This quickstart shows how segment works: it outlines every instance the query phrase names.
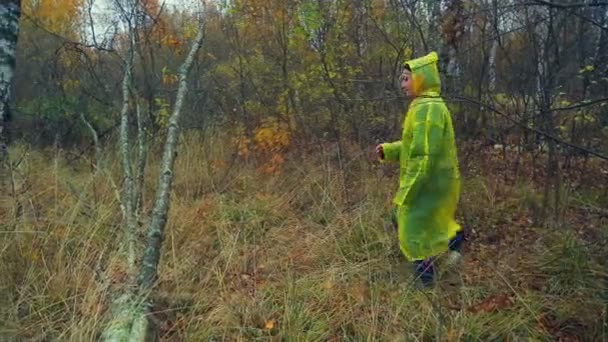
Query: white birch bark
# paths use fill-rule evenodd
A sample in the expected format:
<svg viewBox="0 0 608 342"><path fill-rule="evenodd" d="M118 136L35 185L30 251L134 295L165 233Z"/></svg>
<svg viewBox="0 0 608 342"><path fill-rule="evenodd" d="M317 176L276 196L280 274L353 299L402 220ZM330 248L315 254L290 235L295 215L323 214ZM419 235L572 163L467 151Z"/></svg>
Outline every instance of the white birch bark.
<svg viewBox="0 0 608 342"><path fill-rule="evenodd" d="M500 35L500 29L498 13L497 9L498 5L497 0L492 0L492 7L493 11L492 18L493 27L494 29L492 34L495 36L492 41L492 44L488 60L489 68L488 72L489 76L489 80L488 89L490 94L494 95L496 88L496 57L499 45Z"/></svg>
<svg viewBox="0 0 608 342"><path fill-rule="evenodd" d="M120 147L121 163L123 170L123 196L121 204L124 208L126 226L127 246L127 258L129 269L129 273L132 277L135 273L135 237L136 221L134 209L134 183L129 144L130 144L129 133L129 113L130 89L132 77L134 54L134 49L132 37L133 33L133 29L131 22L134 17L132 8L129 14L128 24L129 46L125 60L124 73L122 84L122 89L123 101L121 110L120 137Z"/></svg>
<svg viewBox="0 0 608 342"><path fill-rule="evenodd" d="M144 121L143 117L138 99L135 99L136 111L136 116L138 131L137 139L138 149L137 169L136 176L135 192L134 201L135 199L134 208L136 218L139 218L143 207L145 184L145 169L147 161L147 154L146 133Z"/></svg>
<svg viewBox="0 0 608 342"><path fill-rule="evenodd" d="M172 185L175 159L177 155L177 142L180 132L179 122L181 115L181 111L187 90L187 77L194 59L202 44L204 34L204 30L202 24L186 59L180 67L178 74L179 78L179 85L175 104L169 120L169 126L164 148L161 165L161 169L151 221L148 231L147 244L143 259L143 264L140 274L139 285L143 288L151 288L157 277L157 272L166 222L170 204L170 196Z"/></svg>
<svg viewBox="0 0 608 342"><path fill-rule="evenodd" d="M10 168L8 164L8 136L9 104L11 93L11 84L14 72L16 56L15 56L19 30L19 20L21 12L20 0L3 0L0 4L0 184L2 193L5 194L9 193L7 189L9 182L10 174Z"/></svg>
<svg viewBox="0 0 608 342"><path fill-rule="evenodd" d="M174 165L177 152L177 142L180 132L179 123L183 104L187 91L187 77L196 55L202 45L204 34L202 24L186 59L179 69L179 84L176 101L169 122L169 126L164 148L160 174L151 223L148 228L148 238L139 279L138 288L140 297L135 297L135 293L127 293L114 303L111 321L104 332L103 337L104 341L148 341L152 339L150 335L153 329L147 317L148 313L148 302L145 296L146 291L152 287L157 277L158 267L166 223L169 209Z"/></svg>
<svg viewBox="0 0 608 342"><path fill-rule="evenodd" d="M123 220L126 230L126 254L130 287L135 284L135 272L136 252L135 248L136 220L134 209L134 184L129 145L129 105L134 56L133 35L133 24L136 2L123 7L118 0L115 4L119 10L127 27L128 40L129 44L125 58L122 85L122 91L123 101L120 115L119 150L123 172L123 187L121 197L121 207L123 214ZM112 303L111 322L107 325L103 335L104 341L131 341L130 334L133 319L136 315L139 306L134 303L134 294L131 290L113 299Z"/></svg>

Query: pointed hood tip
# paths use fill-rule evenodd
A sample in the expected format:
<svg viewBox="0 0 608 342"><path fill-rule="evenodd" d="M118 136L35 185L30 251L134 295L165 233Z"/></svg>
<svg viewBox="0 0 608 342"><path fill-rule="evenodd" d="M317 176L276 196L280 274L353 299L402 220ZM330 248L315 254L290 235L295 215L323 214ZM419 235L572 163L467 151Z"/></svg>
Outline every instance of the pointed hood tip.
<svg viewBox="0 0 608 342"><path fill-rule="evenodd" d="M437 66L438 58L438 54L434 51L432 51L424 56L406 61L403 64L404 67L408 66L411 71L414 84L414 90L418 97L419 96L428 93L440 94L441 90L441 84Z"/></svg>

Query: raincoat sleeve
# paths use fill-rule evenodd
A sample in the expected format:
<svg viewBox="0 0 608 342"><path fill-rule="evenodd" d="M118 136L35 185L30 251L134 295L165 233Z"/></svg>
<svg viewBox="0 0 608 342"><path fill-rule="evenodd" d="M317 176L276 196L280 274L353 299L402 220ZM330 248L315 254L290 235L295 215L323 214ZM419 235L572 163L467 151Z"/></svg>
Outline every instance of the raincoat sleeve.
<svg viewBox="0 0 608 342"><path fill-rule="evenodd" d="M415 119L412 125L412 138L408 155L404 157L406 161L407 168L404 181L397 201L401 204L408 203L415 198L425 183L432 181L429 177L430 165L435 159L441 147L442 143L445 121L444 114L440 107L430 103L418 105L412 109L415 114Z"/></svg>
<svg viewBox="0 0 608 342"><path fill-rule="evenodd" d="M400 159L400 154L402 145L402 141L398 141L390 143L385 143L381 145L383 149L384 154L384 158L381 160L387 162L395 161L399 161Z"/></svg>

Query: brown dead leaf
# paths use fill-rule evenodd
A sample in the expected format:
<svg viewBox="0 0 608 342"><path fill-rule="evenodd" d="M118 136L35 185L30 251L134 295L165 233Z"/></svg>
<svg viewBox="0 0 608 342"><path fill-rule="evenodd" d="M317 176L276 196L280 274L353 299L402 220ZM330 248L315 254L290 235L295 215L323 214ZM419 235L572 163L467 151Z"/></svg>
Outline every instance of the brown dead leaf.
<svg viewBox="0 0 608 342"><path fill-rule="evenodd" d="M270 319L265 322L265 329L267 330L271 330L275 328L277 324L277 320L275 319Z"/></svg>
<svg viewBox="0 0 608 342"><path fill-rule="evenodd" d="M215 209L216 204L213 198L207 197L200 204L196 210L196 216L197 220L201 220L205 219L210 215L208 214L212 213Z"/></svg>
<svg viewBox="0 0 608 342"><path fill-rule="evenodd" d="M514 301L510 295L505 293L500 294L492 296L487 298L481 302L468 308L467 311L476 314L482 312L492 312L509 308L514 305Z"/></svg>

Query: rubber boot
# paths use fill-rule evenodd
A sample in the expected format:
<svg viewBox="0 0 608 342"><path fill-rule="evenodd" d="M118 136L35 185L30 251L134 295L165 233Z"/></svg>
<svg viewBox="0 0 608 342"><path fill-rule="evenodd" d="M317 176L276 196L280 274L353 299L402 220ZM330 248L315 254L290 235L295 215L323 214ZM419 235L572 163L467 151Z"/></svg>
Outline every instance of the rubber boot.
<svg viewBox="0 0 608 342"><path fill-rule="evenodd" d="M435 272L433 263L435 259L431 258L428 258L424 260L414 261L415 269L415 275L419 278L421 282L423 287L431 287L434 283Z"/></svg>

